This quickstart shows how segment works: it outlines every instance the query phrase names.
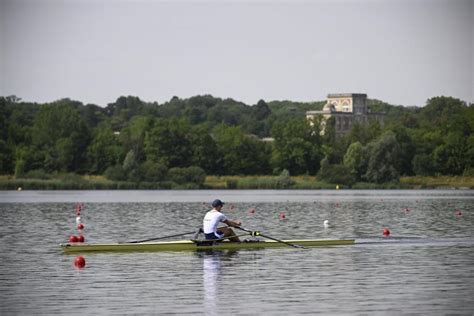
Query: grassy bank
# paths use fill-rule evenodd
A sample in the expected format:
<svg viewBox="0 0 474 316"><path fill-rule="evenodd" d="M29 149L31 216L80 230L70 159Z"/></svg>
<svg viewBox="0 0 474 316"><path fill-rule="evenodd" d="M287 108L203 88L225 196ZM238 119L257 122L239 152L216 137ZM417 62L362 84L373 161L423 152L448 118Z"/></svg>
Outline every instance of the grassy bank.
<svg viewBox="0 0 474 316"><path fill-rule="evenodd" d="M434 188L450 188L465 189L467 188L474 189L474 177L454 176L423 177L416 176L412 177L401 177L400 182L410 187L415 189Z"/></svg>
<svg viewBox="0 0 474 316"><path fill-rule="evenodd" d="M277 176L207 176L204 184L201 188L194 184L179 185L169 182L139 182L141 183L111 181L101 176L88 176L68 175L52 179L17 179L12 176L0 176L0 190L39 190L130 190L139 189L143 190L164 189L338 189L432 189L436 188L449 189L474 189L474 177L453 176L431 177L402 177L399 183L378 184L370 183L357 183L349 187L339 184L332 184L320 181L314 176L303 176L291 177L283 179Z"/></svg>
<svg viewBox="0 0 474 316"><path fill-rule="evenodd" d="M79 176L74 176L62 177L51 179L17 179L11 176L0 176L0 190L146 190L169 189L200 189L196 184L186 184L180 185L170 182L143 182L113 181L107 179L101 176Z"/></svg>
<svg viewBox="0 0 474 316"><path fill-rule="evenodd" d="M276 176L209 176L206 178L205 187L212 189L316 189L397 189L410 189L410 186L402 182L397 184L389 183L384 184L366 183L356 183L350 187L342 184L335 184L322 181L318 181L316 177L312 176L294 176L290 177L289 181L282 182L280 177Z"/></svg>

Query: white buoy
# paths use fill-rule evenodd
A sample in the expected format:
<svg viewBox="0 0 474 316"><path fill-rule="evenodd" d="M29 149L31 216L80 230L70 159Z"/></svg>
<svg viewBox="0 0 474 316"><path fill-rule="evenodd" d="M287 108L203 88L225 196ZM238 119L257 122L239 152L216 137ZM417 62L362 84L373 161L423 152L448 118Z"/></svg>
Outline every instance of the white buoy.
<svg viewBox="0 0 474 316"><path fill-rule="evenodd" d="M329 228L329 221L328 220L324 220L323 224L324 228Z"/></svg>
<svg viewBox="0 0 474 316"><path fill-rule="evenodd" d="M79 216L76 217L76 222L77 224L81 223L81 217Z"/></svg>

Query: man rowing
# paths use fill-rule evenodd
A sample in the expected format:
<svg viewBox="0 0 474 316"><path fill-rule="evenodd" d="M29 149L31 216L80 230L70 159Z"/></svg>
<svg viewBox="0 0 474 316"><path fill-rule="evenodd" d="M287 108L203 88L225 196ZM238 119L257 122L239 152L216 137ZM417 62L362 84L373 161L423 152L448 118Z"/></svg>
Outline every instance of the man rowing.
<svg viewBox="0 0 474 316"><path fill-rule="evenodd" d="M231 227L241 227L241 221L233 221L228 219L221 211L224 204L221 200L217 199L212 202L213 209L207 212L203 220L203 229L205 236L205 240L227 239L226 238L233 242L240 242L240 240L235 234ZM226 227L217 227L221 222L229 226Z"/></svg>

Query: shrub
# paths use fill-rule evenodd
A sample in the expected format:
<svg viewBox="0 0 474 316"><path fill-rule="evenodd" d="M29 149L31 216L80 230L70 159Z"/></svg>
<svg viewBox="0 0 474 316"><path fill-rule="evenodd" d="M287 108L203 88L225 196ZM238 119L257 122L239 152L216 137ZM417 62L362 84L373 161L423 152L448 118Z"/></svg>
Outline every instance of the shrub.
<svg viewBox="0 0 474 316"><path fill-rule="evenodd" d="M157 182L162 181L166 178L168 170L167 168L164 164L151 162L152 161L145 161L140 167L141 180L143 180L149 182Z"/></svg>
<svg viewBox="0 0 474 316"><path fill-rule="evenodd" d="M276 187L282 189L286 189L291 187L294 183L290 177L290 174L288 170L286 169L284 169L276 180Z"/></svg>
<svg viewBox="0 0 474 316"><path fill-rule="evenodd" d="M318 175L318 179L323 180L327 182L337 184L352 185L355 181L354 175L351 173L349 168L341 164L330 164L326 158L322 160L320 172L319 170Z"/></svg>
<svg viewBox="0 0 474 316"><path fill-rule="evenodd" d="M234 179L227 179L226 181L226 185L227 189L236 189L238 185L238 181Z"/></svg>
<svg viewBox="0 0 474 316"><path fill-rule="evenodd" d="M187 168L170 168L168 172L168 179L178 184L193 183L198 185L202 185L205 181L206 175L203 169L199 167L192 166Z"/></svg>
<svg viewBox="0 0 474 316"><path fill-rule="evenodd" d="M37 170L32 170L26 173L22 178L29 179L40 179L44 180L48 179L52 179L52 178L51 174L48 173L42 169L35 169Z"/></svg>
<svg viewBox="0 0 474 316"><path fill-rule="evenodd" d="M108 179L114 181L125 181L127 178L126 172L125 171L121 165L116 165L114 166L108 167L104 173L104 176Z"/></svg>
<svg viewBox="0 0 474 316"><path fill-rule="evenodd" d="M474 177L474 167L466 167L463 173L463 176L466 177Z"/></svg>

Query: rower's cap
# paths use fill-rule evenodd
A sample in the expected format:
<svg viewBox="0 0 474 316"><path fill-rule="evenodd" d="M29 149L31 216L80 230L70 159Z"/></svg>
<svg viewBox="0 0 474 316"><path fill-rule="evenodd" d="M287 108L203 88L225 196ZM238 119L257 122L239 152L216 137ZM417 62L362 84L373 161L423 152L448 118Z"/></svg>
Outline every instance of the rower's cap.
<svg viewBox="0 0 474 316"><path fill-rule="evenodd" d="M223 206L225 203L224 204L221 200L217 199L213 201L212 204L213 207Z"/></svg>

